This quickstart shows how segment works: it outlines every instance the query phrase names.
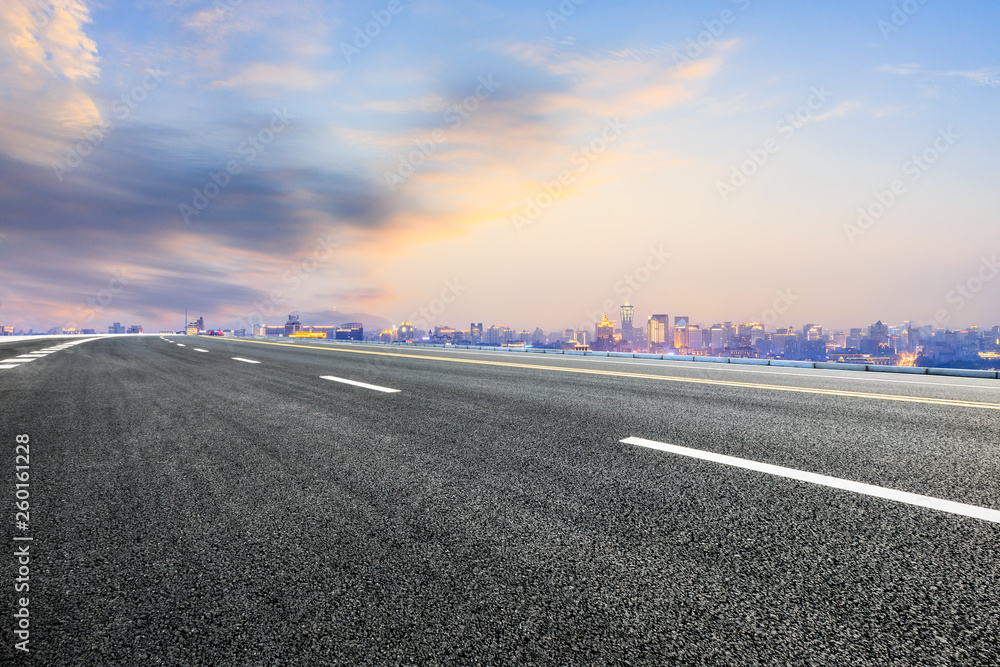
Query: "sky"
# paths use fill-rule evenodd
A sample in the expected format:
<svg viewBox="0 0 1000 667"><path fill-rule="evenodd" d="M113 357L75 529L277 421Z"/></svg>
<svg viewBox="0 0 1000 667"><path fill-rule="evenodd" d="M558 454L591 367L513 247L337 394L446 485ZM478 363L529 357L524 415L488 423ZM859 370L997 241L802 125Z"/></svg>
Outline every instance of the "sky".
<svg viewBox="0 0 1000 667"><path fill-rule="evenodd" d="M777 3L760 0L677 2L379 0L375 2L232 0L4 0L0 16L0 324L30 329L140 323L149 331L181 328L185 309L212 327L283 322L289 312L339 311L431 325L507 324L518 329L585 329L629 299L640 322L652 313L689 316L692 322L763 321L773 327L816 323L836 328L909 320L954 328L1000 324L1000 190L995 183L1000 145L1000 5L985 0L951 3L935 0Z"/></svg>

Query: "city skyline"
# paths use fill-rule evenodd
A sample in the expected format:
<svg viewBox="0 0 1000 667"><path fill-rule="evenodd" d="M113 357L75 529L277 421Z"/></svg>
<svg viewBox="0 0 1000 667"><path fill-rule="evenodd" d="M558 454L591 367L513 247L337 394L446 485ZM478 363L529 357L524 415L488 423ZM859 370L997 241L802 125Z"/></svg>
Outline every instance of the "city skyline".
<svg viewBox="0 0 1000 667"><path fill-rule="evenodd" d="M796 294L791 320L845 327L857 321L930 321L943 311L951 327L987 326L1000 310L993 163L1000 139L994 130L1000 75L999 8L993 3L899 5L856 1L791 9L743 0L691 6L642 2L609 10L595 3L483 3L457 11L439 3L381 2L342 6L313 1L139 4L17 0L0 10L2 110L0 169L5 215L0 225L0 322L26 327L95 327L113 318L166 329L185 305L226 325L261 311L359 311L397 322L447 296L446 319L473 322L483 311L555 328L624 301L663 304L700 318L755 319L784 291Z"/></svg>

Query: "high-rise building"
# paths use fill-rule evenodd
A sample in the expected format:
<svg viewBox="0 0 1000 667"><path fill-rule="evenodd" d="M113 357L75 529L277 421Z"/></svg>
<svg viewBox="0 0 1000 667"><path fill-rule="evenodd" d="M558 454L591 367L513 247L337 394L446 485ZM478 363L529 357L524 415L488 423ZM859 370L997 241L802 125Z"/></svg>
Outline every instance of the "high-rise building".
<svg viewBox="0 0 1000 667"><path fill-rule="evenodd" d="M658 346L661 347L666 343L669 329L669 316L665 314L654 314L649 316L647 323L647 339L651 350Z"/></svg>
<svg viewBox="0 0 1000 667"><path fill-rule="evenodd" d="M335 333L335 340L346 340L363 341L364 339L362 323L356 322L347 323L337 326ZM288 326L286 323L286 331ZM296 323L298 318L296 316Z"/></svg>
<svg viewBox="0 0 1000 667"><path fill-rule="evenodd" d="M483 323L471 323L470 328L470 339L471 343L476 344L481 344L483 341Z"/></svg>
<svg viewBox="0 0 1000 667"><path fill-rule="evenodd" d="M634 307L626 300L624 305L620 306L621 330L622 340L625 342L633 342L635 337L633 330Z"/></svg>
<svg viewBox="0 0 1000 667"><path fill-rule="evenodd" d="M610 321L605 313L601 322L595 324L595 332L594 343L595 349L606 349L614 344L614 323Z"/></svg>
<svg viewBox="0 0 1000 667"><path fill-rule="evenodd" d="M704 348L702 330L698 325L688 325L687 329L688 341L688 347L694 350L700 350Z"/></svg>
<svg viewBox="0 0 1000 667"><path fill-rule="evenodd" d="M300 332L302 329L298 314L289 314L288 319L284 326L284 336L289 337L294 333Z"/></svg>
<svg viewBox="0 0 1000 667"><path fill-rule="evenodd" d="M674 325L674 347L678 348L689 347L689 337L688 333L689 317L685 316L675 316Z"/></svg>

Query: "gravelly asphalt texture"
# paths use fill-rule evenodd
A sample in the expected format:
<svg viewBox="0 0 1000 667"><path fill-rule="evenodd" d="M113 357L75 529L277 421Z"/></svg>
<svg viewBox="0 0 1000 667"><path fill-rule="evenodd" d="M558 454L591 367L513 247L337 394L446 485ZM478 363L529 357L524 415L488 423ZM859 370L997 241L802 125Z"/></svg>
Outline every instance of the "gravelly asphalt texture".
<svg viewBox="0 0 1000 667"><path fill-rule="evenodd" d="M31 655L13 651L14 592L6 582L3 664L94 665L673 664L1000 665L1000 525L620 444L634 436L1000 509L1000 411L459 363L318 349L202 338L106 337L0 372L4 497L13 499L14 435L31 436ZM521 355L499 359L539 364L1000 403L997 381L911 378L893 384L819 371L742 375L681 364L645 364ZM402 390L390 395L322 380L325 374ZM0 359L51 345L52 340L0 344ZM415 350L413 355L490 360L497 355ZM13 545L13 509L9 503L0 538ZM12 582L17 564L9 555L0 566Z"/></svg>

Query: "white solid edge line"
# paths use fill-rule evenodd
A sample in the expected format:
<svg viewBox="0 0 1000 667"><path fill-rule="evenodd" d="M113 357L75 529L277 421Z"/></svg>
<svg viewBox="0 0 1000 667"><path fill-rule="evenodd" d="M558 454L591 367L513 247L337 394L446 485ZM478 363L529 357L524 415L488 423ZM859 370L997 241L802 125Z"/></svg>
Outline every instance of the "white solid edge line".
<svg viewBox="0 0 1000 667"><path fill-rule="evenodd" d="M243 358L236 357L233 357L232 359L238 361L246 363L257 364L261 363L262 362Z"/></svg>
<svg viewBox="0 0 1000 667"><path fill-rule="evenodd" d="M387 393L398 393L402 390L383 387L332 376L319 376L323 379L376 391Z"/></svg>
<svg viewBox="0 0 1000 667"><path fill-rule="evenodd" d="M1000 511L931 497L799 470L758 462L740 458L633 437L629 437L619 442L633 445L760 472L885 499L944 512L975 518L1000 524Z"/></svg>

